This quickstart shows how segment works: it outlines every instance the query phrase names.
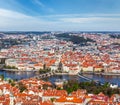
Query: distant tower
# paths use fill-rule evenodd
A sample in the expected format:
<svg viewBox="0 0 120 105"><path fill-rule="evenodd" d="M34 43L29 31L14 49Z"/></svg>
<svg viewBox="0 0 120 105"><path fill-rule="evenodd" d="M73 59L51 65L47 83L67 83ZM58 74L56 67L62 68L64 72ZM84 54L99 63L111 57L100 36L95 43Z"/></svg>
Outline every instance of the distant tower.
<svg viewBox="0 0 120 105"><path fill-rule="evenodd" d="M63 65L61 61L60 61L58 66L58 70L62 70L61 71L63 70Z"/></svg>

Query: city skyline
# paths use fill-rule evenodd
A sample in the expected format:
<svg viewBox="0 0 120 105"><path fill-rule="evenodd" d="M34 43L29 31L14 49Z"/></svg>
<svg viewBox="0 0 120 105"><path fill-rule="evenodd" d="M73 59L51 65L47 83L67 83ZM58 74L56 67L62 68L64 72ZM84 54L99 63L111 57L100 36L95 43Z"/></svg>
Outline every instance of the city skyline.
<svg viewBox="0 0 120 105"><path fill-rule="evenodd" d="M27 2L24 0L0 0L0 31L119 31L120 29L120 9L119 5L120 1L118 0L114 1L114 0L68 0L27 0Z"/></svg>

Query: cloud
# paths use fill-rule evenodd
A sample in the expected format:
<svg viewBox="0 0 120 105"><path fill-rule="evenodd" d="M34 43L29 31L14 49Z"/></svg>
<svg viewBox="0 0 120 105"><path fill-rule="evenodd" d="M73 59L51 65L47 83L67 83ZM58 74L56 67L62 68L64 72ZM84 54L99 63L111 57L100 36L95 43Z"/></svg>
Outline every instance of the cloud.
<svg viewBox="0 0 120 105"><path fill-rule="evenodd" d="M111 16L112 17L101 16L103 17L98 16L94 17L95 16L81 16L80 14L74 15L68 16L70 15L58 15L46 16L34 17L30 16L17 12L9 10L4 9L0 9L0 31L58 31L71 31L92 30L120 30L120 20L119 16L114 18Z"/></svg>
<svg viewBox="0 0 120 105"><path fill-rule="evenodd" d="M61 21L71 23L69 22L74 23L83 23L90 22L94 20L96 20L96 18L76 18L72 17L74 18L62 18L60 19Z"/></svg>
<svg viewBox="0 0 120 105"><path fill-rule="evenodd" d="M25 15L26 14L22 14L14 11L2 9L0 9L0 30L44 30L46 27L46 29L49 28L49 24L51 24L51 22L50 22L46 20L46 21L41 18L37 18Z"/></svg>
<svg viewBox="0 0 120 105"><path fill-rule="evenodd" d="M99 17L94 17L80 18L76 18L72 17L74 18L60 18L61 21L71 23L69 22L74 23L87 23L100 22L100 21L103 22L114 22L112 21L117 22L115 21L119 22L118 21L120 22L120 18L113 18Z"/></svg>
<svg viewBox="0 0 120 105"><path fill-rule="evenodd" d="M41 7L45 7L45 5L41 2L38 0L34 0L34 4L35 3Z"/></svg>
<svg viewBox="0 0 120 105"><path fill-rule="evenodd" d="M37 5L44 10L50 12L54 12L54 9L49 7L44 4L39 0L33 0L33 3Z"/></svg>
<svg viewBox="0 0 120 105"><path fill-rule="evenodd" d="M12 11L16 11L20 13L31 15L32 14L33 15L34 14L38 14L38 12L31 8L27 7L29 6L26 6L25 2L24 5L21 0L0 0L0 9L11 10ZM28 3L27 1L26 3ZM29 1L30 3L30 0Z"/></svg>
<svg viewBox="0 0 120 105"><path fill-rule="evenodd" d="M0 18L4 17L7 18L18 18L16 19L20 18L24 18L28 17L28 16L21 13L19 13L17 12L4 9L0 9L0 15L1 17Z"/></svg>
<svg viewBox="0 0 120 105"><path fill-rule="evenodd" d="M55 18L53 17L60 18L70 18L75 17L73 18L77 17L75 18L80 17L78 18L82 17L80 18L84 17L86 18L87 17L116 17L114 18L119 17L120 17L120 14L100 14L102 13L96 14L88 14L90 13L86 14L82 13L84 14L57 14L44 16L43 17Z"/></svg>

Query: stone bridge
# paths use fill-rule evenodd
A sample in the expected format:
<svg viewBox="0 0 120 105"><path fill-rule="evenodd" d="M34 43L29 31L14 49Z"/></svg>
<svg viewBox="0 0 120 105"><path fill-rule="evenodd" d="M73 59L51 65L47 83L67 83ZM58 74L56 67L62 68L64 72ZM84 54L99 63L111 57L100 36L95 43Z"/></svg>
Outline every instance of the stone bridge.
<svg viewBox="0 0 120 105"><path fill-rule="evenodd" d="M36 78L40 79L44 78L49 77L53 75L55 75L56 71L59 71L57 70L55 71L53 71L46 73L35 76L33 77Z"/></svg>

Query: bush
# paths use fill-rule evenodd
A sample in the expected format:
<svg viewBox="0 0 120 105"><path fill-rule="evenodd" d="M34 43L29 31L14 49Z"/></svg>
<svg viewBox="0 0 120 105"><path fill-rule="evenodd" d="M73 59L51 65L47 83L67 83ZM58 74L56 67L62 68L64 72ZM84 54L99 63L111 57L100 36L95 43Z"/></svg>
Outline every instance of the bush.
<svg viewBox="0 0 120 105"><path fill-rule="evenodd" d="M93 81L89 82L82 82L78 83L77 81L69 81L66 83L64 83L63 88L65 90L69 93L68 94L72 92L77 90L78 89L83 89L87 90L88 93L99 94L101 92L102 92L106 95L110 97L111 96L114 94L120 94L120 89L119 88L115 89L110 88L108 83L106 83L103 85L97 84Z"/></svg>
<svg viewBox="0 0 120 105"><path fill-rule="evenodd" d="M5 65L4 66L3 68L8 69L18 69L14 66L11 66L7 65L9 66Z"/></svg>

